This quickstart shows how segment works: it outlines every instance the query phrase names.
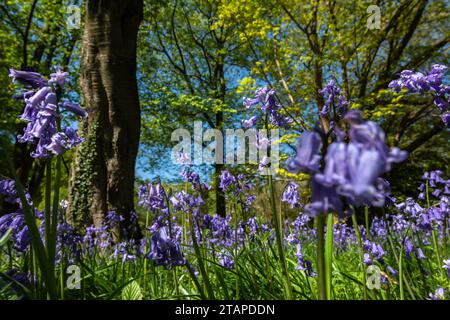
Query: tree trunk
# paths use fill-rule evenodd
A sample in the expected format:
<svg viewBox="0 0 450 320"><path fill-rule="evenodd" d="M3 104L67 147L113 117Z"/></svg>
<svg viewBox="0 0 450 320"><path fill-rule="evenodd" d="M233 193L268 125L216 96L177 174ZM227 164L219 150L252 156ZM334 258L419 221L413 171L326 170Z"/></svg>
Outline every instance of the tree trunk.
<svg viewBox="0 0 450 320"><path fill-rule="evenodd" d="M70 181L68 220L78 227L93 224L99 227L108 211L115 211L125 217L125 223L129 222L130 213L134 208L134 191L135 167L140 135L140 111L136 75L136 50L138 29L143 15L143 0L110 0L106 1L86 0L85 23L81 55L81 83L85 107L90 111L88 119L81 128L85 141L77 151Z"/></svg>
<svg viewBox="0 0 450 320"><path fill-rule="evenodd" d="M224 217L226 216L226 204L225 195L223 191L220 187L220 177L224 166L223 162L221 163L216 163L214 167L215 168L214 177L215 183L216 205L216 212L219 216ZM215 76L217 80L216 94L216 98L225 103L226 93L225 71L224 68L224 58L223 53L220 53L217 58L215 70ZM224 115L223 111L216 112L216 127L219 131L223 132L224 119ZM217 40L219 52L223 49L224 44L221 40ZM223 149L223 144L218 147Z"/></svg>

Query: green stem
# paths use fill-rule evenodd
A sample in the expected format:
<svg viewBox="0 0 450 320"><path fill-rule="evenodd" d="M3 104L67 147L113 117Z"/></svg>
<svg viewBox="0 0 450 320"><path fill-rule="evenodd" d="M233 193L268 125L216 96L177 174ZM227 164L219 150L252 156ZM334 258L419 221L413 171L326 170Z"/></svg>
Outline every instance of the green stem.
<svg viewBox="0 0 450 320"><path fill-rule="evenodd" d="M325 261L325 254L324 221L324 217L320 215L316 218L317 234L318 239L317 250L317 261L318 277L319 299L322 300L326 300L327 298L326 278Z"/></svg>
<svg viewBox="0 0 450 320"><path fill-rule="evenodd" d="M437 261L437 266L440 270L441 271L441 275L445 278L445 275L444 268L440 268L440 267L442 263L438 241L436 232L434 228L432 228L432 235L433 243L435 254Z"/></svg>
<svg viewBox="0 0 450 320"><path fill-rule="evenodd" d="M355 212L353 212L352 216L352 220L354 228L355 233L357 237L358 245L359 243L360 259L360 265L362 270L363 278L363 289L364 299L367 300L367 284L365 268L364 261L364 253L362 239L359 230L358 226Z"/></svg>
<svg viewBox="0 0 450 320"><path fill-rule="evenodd" d="M147 239L145 240L144 251L144 263L143 267L144 271L143 277L144 279L143 287L144 297L146 293L147 275L147 257L146 259L147 251ZM146 217L145 228L144 232L146 232L148 227L149 217L149 212L150 211L146 210Z"/></svg>
<svg viewBox="0 0 450 320"><path fill-rule="evenodd" d="M52 159L50 158L46 160L46 175L45 196L44 200L45 204L45 216L44 220L45 226L45 244L47 252L47 255L50 251L49 248L51 244L51 188L51 179L52 171L51 173L52 165Z"/></svg>
<svg viewBox="0 0 450 320"><path fill-rule="evenodd" d="M54 184L53 199L53 204L51 212L51 235L49 241L50 241L48 254L50 267L54 269L55 267L56 251L57 231L59 208L60 185L61 181L61 157L63 156L58 156L56 160L56 172Z"/></svg>
<svg viewBox="0 0 450 320"><path fill-rule="evenodd" d="M402 240L401 246L399 258L399 277L400 295L400 300L405 300L404 293L404 284L403 265L403 255L404 247L404 243Z"/></svg>
<svg viewBox="0 0 450 320"><path fill-rule="evenodd" d="M281 211L279 214L276 209L275 193L271 174L268 174L268 180L271 206L273 219L275 224L276 240L280 258L280 262L282 270L284 281L285 291L285 295L286 299L291 300L293 299L291 283L290 284L289 273L283 247L283 235L282 224Z"/></svg>
<svg viewBox="0 0 450 320"><path fill-rule="evenodd" d="M365 222L366 234L369 239L371 239L369 224L369 211L367 206L365 206L364 210L365 218Z"/></svg>
<svg viewBox="0 0 450 320"><path fill-rule="evenodd" d="M437 237L434 226L432 226L432 236L434 249L437 261L437 265L438 267L441 271L441 275L445 277L445 272L444 274L443 268L440 268L442 260L441 259L440 252L438 244ZM429 187L428 180L425 185L426 187L426 196L427 208L428 210L431 206L429 195Z"/></svg>
<svg viewBox="0 0 450 320"><path fill-rule="evenodd" d="M206 289L208 293L208 299L215 299L213 290L211 285L203 263L203 261L200 250L198 246L195 233L193 217L192 216L192 212L189 212L189 223L192 239L192 241L194 249L197 259L200 271L202 277L205 282Z"/></svg>
<svg viewBox="0 0 450 320"><path fill-rule="evenodd" d="M328 212L327 221L327 230L325 248L325 263L326 285L326 295L327 300L331 300L332 284L332 279L331 281L332 273L333 248L333 214Z"/></svg>

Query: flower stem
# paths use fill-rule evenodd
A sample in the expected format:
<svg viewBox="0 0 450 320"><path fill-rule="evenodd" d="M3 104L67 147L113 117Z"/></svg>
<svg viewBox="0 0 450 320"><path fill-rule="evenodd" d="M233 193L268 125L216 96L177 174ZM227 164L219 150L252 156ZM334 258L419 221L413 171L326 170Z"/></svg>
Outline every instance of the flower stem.
<svg viewBox="0 0 450 320"><path fill-rule="evenodd" d="M318 239L317 248L317 260L318 278L319 300L326 300L327 298L326 278L325 261L325 250L324 217L320 215L316 218L317 234Z"/></svg>
<svg viewBox="0 0 450 320"><path fill-rule="evenodd" d="M196 238L194 226L193 215L191 211L189 211L189 223L194 251L197 258L197 260L199 267L200 273L205 283L206 288L208 295L208 299L212 299L213 300L215 299L213 290L204 266L203 261L203 260Z"/></svg>
<svg viewBox="0 0 450 320"><path fill-rule="evenodd" d="M325 262L326 284L326 299L329 300L331 299L332 285L332 279L331 281L332 273L333 248L333 214L328 212L327 219L327 228L325 248Z"/></svg>
<svg viewBox="0 0 450 320"><path fill-rule="evenodd" d="M279 214L276 209L275 194L273 185L272 176L271 174L268 174L268 180L271 206L273 219L275 224L276 238L277 245L280 257L280 262L282 270L284 281L285 291L285 295L286 299L290 300L293 298L292 293L292 289L289 277L289 273L284 253L283 245L282 224L281 211Z"/></svg>
<svg viewBox="0 0 450 320"><path fill-rule="evenodd" d="M59 211L59 198L60 194L61 172L61 157L63 156L58 156L56 160L55 170L56 170L53 193L53 203L51 211L51 234L48 254L50 266L51 268L55 268L56 251L57 239L57 230Z"/></svg>
<svg viewBox="0 0 450 320"><path fill-rule="evenodd" d="M362 239L359 230L358 226L355 212L353 212L352 216L352 220L354 228L354 229L360 249L360 263L362 271L363 277L363 289L364 299L367 300L367 286L366 282L367 282L366 278L366 274L364 266L364 253Z"/></svg>
<svg viewBox="0 0 450 320"><path fill-rule="evenodd" d="M45 226L45 244L47 252L48 255L49 251L49 247L51 244L51 203L51 177L52 171L51 173L52 165L52 159L50 158L46 160L46 175L45 196L45 200L44 198L45 206L45 216L44 220Z"/></svg>

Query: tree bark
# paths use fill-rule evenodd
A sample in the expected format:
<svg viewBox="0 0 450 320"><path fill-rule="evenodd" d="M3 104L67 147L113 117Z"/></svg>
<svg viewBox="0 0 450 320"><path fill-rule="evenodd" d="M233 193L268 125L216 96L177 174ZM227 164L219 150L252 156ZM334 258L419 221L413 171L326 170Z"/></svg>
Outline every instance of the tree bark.
<svg viewBox="0 0 450 320"><path fill-rule="evenodd" d="M96 0L86 0L85 22L81 55L81 85L86 108L90 111L88 119L81 128L85 141L77 151L70 181L68 220L79 227L91 224L98 226L102 223L107 212L115 211L125 217L125 224L129 222L130 212L134 210L134 191L135 167L140 135L140 110L136 74L136 52L138 29L143 16L143 0L110 0L106 1Z"/></svg>

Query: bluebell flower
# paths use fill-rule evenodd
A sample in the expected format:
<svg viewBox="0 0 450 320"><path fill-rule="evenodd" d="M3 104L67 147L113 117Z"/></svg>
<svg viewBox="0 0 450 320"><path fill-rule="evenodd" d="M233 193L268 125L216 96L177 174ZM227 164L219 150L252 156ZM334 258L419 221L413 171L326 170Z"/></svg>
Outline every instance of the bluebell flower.
<svg viewBox="0 0 450 320"><path fill-rule="evenodd" d="M288 158L287 165L289 171L295 173L303 172L306 173L310 173L317 172L320 168L322 142L321 138L319 134L315 132L304 132L301 137L298 141L297 146L297 152L295 157Z"/></svg>
<svg viewBox="0 0 450 320"><path fill-rule="evenodd" d="M229 269L234 269L235 262L231 255L222 250L220 254L219 255L219 264L223 267Z"/></svg>
<svg viewBox="0 0 450 320"><path fill-rule="evenodd" d="M164 189L160 183L154 184L150 183L139 186L138 193L139 202L137 203L141 206L145 207L149 210L153 212L156 210L165 210L167 206L165 200L165 193Z"/></svg>
<svg viewBox="0 0 450 320"><path fill-rule="evenodd" d="M61 116L57 114L57 96L52 90L51 84L56 83L61 86L64 84L67 74L59 70L53 74L51 80L47 82L40 74L30 72L11 70L10 76L19 81L26 87L31 87L37 91L29 91L23 94L25 107L20 119L28 122L23 133L17 137L20 143L36 143L37 139L36 149L31 152L31 156L37 158L48 158L55 154L60 155L82 142L82 139L77 136L75 130L69 127L65 128L62 132L57 132L57 118ZM66 103L61 106L85 117L85 115L80 108L76 108L74 104Z"/></svg>
<svg viewBox="0 0 450 320"><path fill-rule="evenodd" d="M81 108L78 104L73 103L69 101L66 101L60 104L61 106L62 107L68 111L72 112L74 114L83 118L87 118L88 117L88 113L85 109Z"/></svg>
<svg viewBox="0 0 450 320"><path fill-rule="evenodd" d="M40 74L36 72L26 71L11 69L9 71L9 77L25 86L25 87L29 87L35 89L48 85L48 81Z"/></svg>
<svg viewBox="0 0 450 320"><path fill-rule="evenodd" d="M341 200L339 196L334 188L327 187L320 184L313 179L311 182L312 196L312 201L305 206L305 213L312 217L316 217L320 214L326 214L330 212L341 213L343 208Z"/></svg>
<svg viewBox="0 0 450 320"><path fill-rule="evenodd" d="M75 130L70 127L66 127L64 132L58 132L54 134L51 138L51 142L47 144L45 148L53 153L53 154L60 155L71 149L84 141L85 140L81 138L76 134Z"/></svg>
<svg viewBox="0 0 450 320"><path fill-rule="evenodd" d="M259 120L259 117L257 116L252 116L251 118L246 120L242 120L242 126L246 129L253 128Z"/></svg>
<svg viewBox="0 0 450 320"><path fill-rule="evenodd" d="M225 192L231 187L235 186L236 184L236 179L228 170L224 170L221 172L220 181L220 188Z"/></svg>
<svg viewBox="0 0 450 320"><path fill-rule="evenodd" d="M324 106L320 113L321 116L327 116L332 108L334 107L338 110L335 110L339 116L344 116L347 110L348 103L341 94L341 90L336 84L334 80L330 80L330 82L326 85L324 89L318 91L323 97L325 101Z"/></svg>
<svg viewBox="0 0 450 320"><path fill-rule="evenodd" d="M434 64L431 70L428 74L406 70L402 71L399 79L391 81L388 87L397 92L405 88L410 93L423 93L430 92L433 96L433 102L439 109L443 121L446 126L449 127L449 121L448 111L450 107L450 86L445 85L443 82L443 78L448 68L444 65Z"/></svg>
<svg viewBox="0 0 450 320"><path fill-rule="evenodd" d="M427 258L424 254L421 248L417 248L416 252L417 254L417 259L422 260L426 260Z"/></svg>
<svg viewBox="0 0 450 320"><path fill-rule="evenodd" d="M398 271L394 269L394 268L389 265L386 268L389 273L393 276L395 277L398 276Z"/></svg>
<svg viewBox="0 0 450 320"><path fill-rule="evenodd" d="M325 158L326 162L325 167L322 173L318 172L315 176L316 181L317 181L323 185L329 187L337 186L348 182L349 176L347 161L348 154L347 150L348 148L346 143L340 142L335 142L328 147L327 154Z"/></svg>
<svg viewBox="0 0 450 320"><path fill-rule="evenodd" d="M447 274L450 279L450 259L448 259L443 261L444 265L441 267L447 270Z"/></svg>
<svg viewBox="0 0 450 320"><path fill-rule="evenodd" d="M289 203L291 208L299 207L301 206L299 194L298 190L298 186L294 181L293 183L292 181L288 183L283 192L281 201Z"/></svg>
<svg viewBox="0 0 450 320"><path fill-rule="evenodd" d="M428 300L444 300L445 298L445 290L441 287L440 287L436 289L434 293L430 293L429 296Z"/></svg>
<svg viewBox="0 0 450 320"><path fill-rule="evenodd" d="M175 240L169 237L167 230L165 226L162 226L151 238L151 248L150 252L146 258L153 260L156 265L161 265L169 267L185 265L187 260L183 256L180 244Z"/></svg>
<svg viewBox="0 0 450 320"><path fill-rule="evenodd" d="M57 68L55 73L51 73L49 83L58 85L62 88L66 82L68 78L69 75L68 72L63 72L61 69Z"/></svg>

